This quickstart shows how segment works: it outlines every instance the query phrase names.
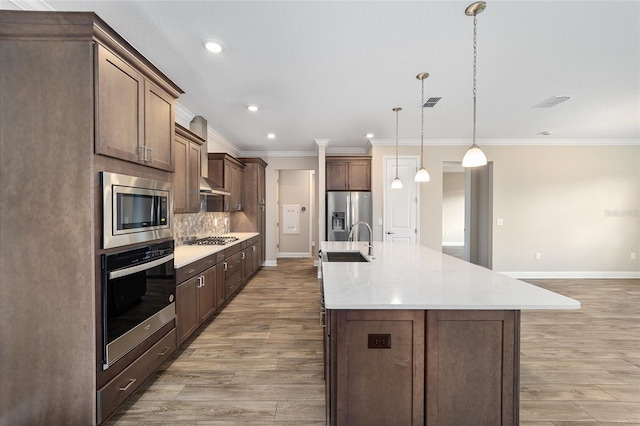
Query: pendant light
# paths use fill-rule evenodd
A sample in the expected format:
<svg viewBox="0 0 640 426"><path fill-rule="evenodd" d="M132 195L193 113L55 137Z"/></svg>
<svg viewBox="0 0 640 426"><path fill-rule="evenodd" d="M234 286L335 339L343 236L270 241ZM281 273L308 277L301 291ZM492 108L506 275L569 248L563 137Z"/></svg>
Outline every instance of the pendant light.
<svg viewBox="0 0 640 426"><path fill-rule="evenodd" d="M402 189L403 185L401 181L398 176L398 112L403 109L400 107L396 107L392 109L396 114L396 153L395 151L396 156L395 173L395 178L392 183L391 186L392 189Z"/></svg>
<svg viewBox="0 0 640 426"><path fill-rule="evenodd" d="M475 167L482 166L487 164L487 158L476 142L476 74L477 52L477 14L481 13L486 7L486 2L482 1L478 1L470 5L466 8L465 13L468 16L473 16L474 20L473 45L474 54L473 59L473 138L472 145L465 154L462 163L462 167Z"/></svg>
<svg viewBox="0 0 640 426"><path fill-rule="evenodd" d="M424 79L428 78L429 74L426 72L422 72L415 77L420 80L421 80L422 86L421 105L420 103L421 113L421 140L420 163L420 168L417 172L414 179L417 182L429 182L430 178L429 174L424 167L424 154L423 156L424 148Z"/></svg>

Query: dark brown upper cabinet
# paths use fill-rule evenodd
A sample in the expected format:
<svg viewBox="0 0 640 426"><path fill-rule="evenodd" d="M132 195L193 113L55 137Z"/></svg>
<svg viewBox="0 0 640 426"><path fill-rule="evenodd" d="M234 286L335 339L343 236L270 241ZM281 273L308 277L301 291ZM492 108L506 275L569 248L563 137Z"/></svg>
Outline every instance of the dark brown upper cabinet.
<svg viewBox="0 0 640 426"><path fill-rule="evenodd" d="M326 191L371 191L371 157L326 157Z"/></svg>

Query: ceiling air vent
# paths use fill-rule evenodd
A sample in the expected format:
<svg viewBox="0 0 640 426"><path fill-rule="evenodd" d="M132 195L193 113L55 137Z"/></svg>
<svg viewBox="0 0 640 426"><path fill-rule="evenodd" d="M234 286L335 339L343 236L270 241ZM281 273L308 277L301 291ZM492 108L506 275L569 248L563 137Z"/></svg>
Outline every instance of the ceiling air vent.
<svg viewBox="0 0 640 426"><path fill-rule="evenodd" d="M550 108L555 106L570 99L570 97L568 96L553 96L537 104L532 106L532 108Z"/></svg>
<svg viewBox="0 0 640 426"><path fill-rule="evenodd" d="M428 108L433 108L437 103L439 101L443 98L439 97L430 97L425 103L423 106L423 107Z"/></svg>

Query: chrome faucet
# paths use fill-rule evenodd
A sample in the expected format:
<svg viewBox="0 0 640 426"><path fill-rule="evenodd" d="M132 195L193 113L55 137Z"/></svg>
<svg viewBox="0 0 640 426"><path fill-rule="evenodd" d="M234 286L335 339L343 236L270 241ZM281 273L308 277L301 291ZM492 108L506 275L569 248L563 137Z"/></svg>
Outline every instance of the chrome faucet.
<svg viewBox="0 0 640 426"><path fill-rule="evenodd" d="M373 244L372 240L373 236L372 229L368 223L362 221L358 221L351 226L349 232L347 239L349 241L353 241L353 232L356 225L361 225L361 224L366 226L369 232L368 254L369 256L373 256Z"/></svg>

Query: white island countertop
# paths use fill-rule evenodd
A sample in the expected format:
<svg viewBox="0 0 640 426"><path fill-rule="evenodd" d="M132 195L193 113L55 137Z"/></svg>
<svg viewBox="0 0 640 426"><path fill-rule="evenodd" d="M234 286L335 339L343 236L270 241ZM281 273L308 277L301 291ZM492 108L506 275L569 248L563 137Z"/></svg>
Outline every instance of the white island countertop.
<svg viewBox="0 0 640 426"><path fill-rule="evenodd" d="M374 256L367 256L367 242L321 242L322 252L359 251L368 258L371 262L325 262L321 264L326 309L408 309L431 310L515 310L538 309L580 309L580 302L570 298L501 274L422 246L393 243L374 242Z"/></svg>
<svg viewBox="0 0 640 426"><path fill-rule="evenodd" d="M237 237L237 241L223 245L181 245L176 247L174 253L174 268L177 269L185 266L195 261L199 260L237 244L239 244L255 236L260 235L256 232L238 232L234 233L228 233L216 236Z"/></svg>

